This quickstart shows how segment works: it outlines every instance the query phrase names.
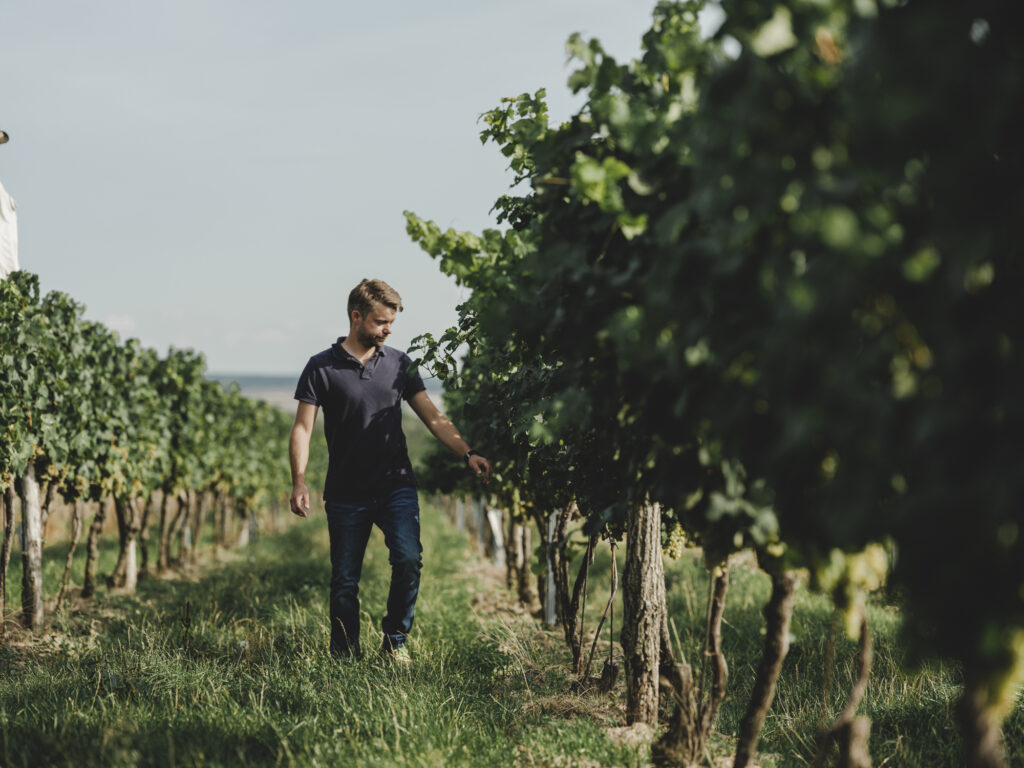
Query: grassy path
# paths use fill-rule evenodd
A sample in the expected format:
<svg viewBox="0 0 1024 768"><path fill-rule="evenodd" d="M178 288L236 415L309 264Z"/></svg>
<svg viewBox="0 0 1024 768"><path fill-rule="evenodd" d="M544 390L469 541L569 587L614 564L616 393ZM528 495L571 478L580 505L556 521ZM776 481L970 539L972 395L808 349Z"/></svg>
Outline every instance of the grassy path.
<svg viewBox="0 0 1024 768"><path fill-rule="evenodd" d="M323 517L290 527L283 535L265 538L236 559L203 573L199 581L170 580L143 582L135 598L104 597L98 615L83 614L65 620L62 634L29 647L0 647L0 764L7 766L72 765L282 765L365 766L514 765L522 762L578 765L582 749L593 764L636 764L635 751L608 742L599 724L587 719L555 719L541 707L523 708L522 701L496 694L495 680L509 671L509 656L498 649L500 632L484 631L472 608L480 586L467 568L467 544L431 510L423 510L426 565L412 647L417 662L411 669L397 668L373 656L357 664L338 664L326 654L328 553ZM381 537L375 532L366 560L362 585L364 647L373 647L386 597L389 568Z"/></svg>
<svg viewBox="0 0 1024 768"><path fill-rule="evenodd" d="M340 664L327 656L327 585L329 565L326 525L321 513L200 572L198 580L144 581L133 598L100 592L94 609L56 618L52 636L0 646L0 766L227 766L232 765L369 766L646 766L649 754L641 734L622 728L622 681L613 697L581 697L570 692L567 658L560 630L546 630L519 613L490 570L472 556L464 537L451 529L437 510L426 507L422 513L425 567L411 647L417 664L398 669L371 653L360 663ZM959 692L957 671L937 663L913 670L900 643L898 611L878 603L869 609L875 639L875 664L862 711L873 718L871 749L876 766L955 766L961 763L950 709ZM828 600L802 589L797 592L795 637L762 738L761 768L807 766L813 756L823 696L827 639L832 616ZM723 635L732 678L717 727L720 734L735 733L761 651L761 609L769 588L765 575L741 561L734 566ZM689 660L699 659L708 576L695 557L666 562L670 613ZM390 575L381 535L374 532L362 578L363 648L375 648ZM853 674L853 642L839 638L827 707L832 717L842 708ZM602 548L592 570L588 625L592 628L606 597L610 561ZM1024 700L1004 726L1011 766L1024 766ZM732 753L732 737L716 735L710 746L717 761Z"/></svg>

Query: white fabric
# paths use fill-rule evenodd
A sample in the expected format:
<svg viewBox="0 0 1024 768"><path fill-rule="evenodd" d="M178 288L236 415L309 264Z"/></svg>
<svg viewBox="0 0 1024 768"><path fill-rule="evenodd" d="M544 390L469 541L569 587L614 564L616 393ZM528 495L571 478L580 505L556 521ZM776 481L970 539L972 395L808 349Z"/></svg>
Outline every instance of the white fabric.
<svg viewBox="0 0 1024 768"><path fill-rule="evenodd" d="M18 256L18 240L16 204L0 183L0 279L6 278L9 273L19 269Z"/></svg>

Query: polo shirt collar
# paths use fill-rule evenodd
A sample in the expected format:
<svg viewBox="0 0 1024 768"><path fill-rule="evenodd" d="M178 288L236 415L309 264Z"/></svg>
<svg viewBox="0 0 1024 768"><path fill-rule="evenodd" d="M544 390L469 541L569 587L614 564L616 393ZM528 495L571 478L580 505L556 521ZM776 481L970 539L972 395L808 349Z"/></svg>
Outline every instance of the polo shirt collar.
<svg viewBox="0 0 1024 768"><path fill-rule="evenodd" d="M364 365L341 345L347 337L342 336L337 338L336 342L332 346L333 353L342 360L346 361L350 361L358 365ZM366 362L368 363L378 357L382 357L386 356L386 347L382 345L376 347L376 351L372 357Z"/></svg>

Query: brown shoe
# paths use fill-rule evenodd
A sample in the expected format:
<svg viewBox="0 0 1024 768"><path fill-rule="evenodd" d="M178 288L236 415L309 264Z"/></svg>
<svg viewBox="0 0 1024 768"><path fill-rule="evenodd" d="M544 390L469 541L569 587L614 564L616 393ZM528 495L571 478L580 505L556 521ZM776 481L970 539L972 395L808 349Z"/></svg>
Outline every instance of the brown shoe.
<svg viewBox="0 0 1024 768"><path fill-rule="evenodd" d="M404 645L391 649L384 647L381 649L385 659L400 665L412 665L414 662L409 650Z"/></svg>

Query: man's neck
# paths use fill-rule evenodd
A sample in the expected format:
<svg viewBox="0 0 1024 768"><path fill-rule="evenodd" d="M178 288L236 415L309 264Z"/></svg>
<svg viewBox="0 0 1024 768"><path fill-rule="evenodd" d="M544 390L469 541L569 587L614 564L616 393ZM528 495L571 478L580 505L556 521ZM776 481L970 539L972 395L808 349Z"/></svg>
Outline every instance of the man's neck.
<svg viewBox="0 0 1024 768"><path fill-rule="evenodd" d="M362 363L366 363L378 351L376 346L365 347L361 344L354 333L351 330L349 334L342 342L342 348Z"/></svg>

